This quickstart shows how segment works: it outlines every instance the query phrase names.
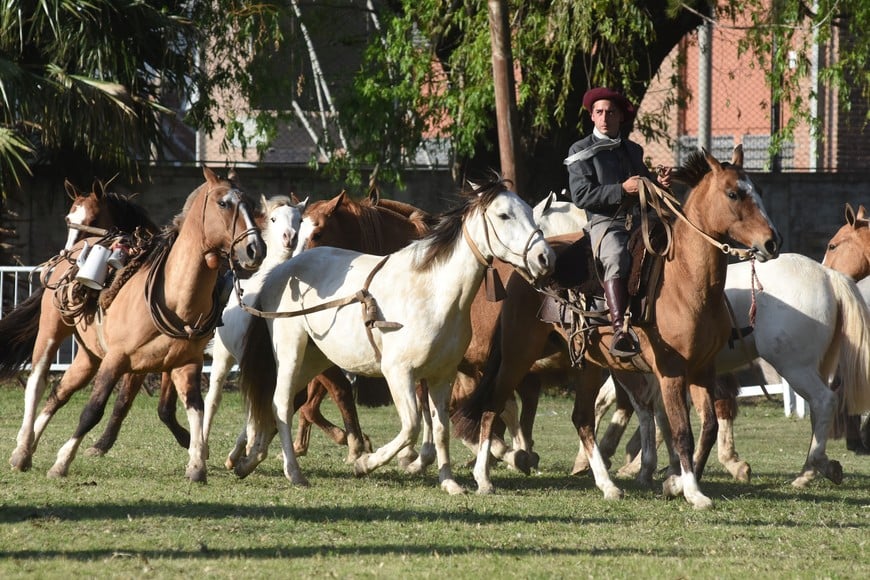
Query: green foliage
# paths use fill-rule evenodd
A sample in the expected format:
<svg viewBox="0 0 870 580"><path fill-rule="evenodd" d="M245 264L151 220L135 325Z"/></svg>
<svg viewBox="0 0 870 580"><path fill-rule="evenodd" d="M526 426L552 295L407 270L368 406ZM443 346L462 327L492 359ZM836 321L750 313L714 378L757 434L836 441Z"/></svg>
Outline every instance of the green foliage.
<svg viewBox="0 0 870 580"><path fill-rule="evenodd" d="M74 167L80 159L108 173L121 171L132 177L137 177L165 141L164 123L176 107L190 102L188 121L208 131L216 126L211 117L218 90L237 86L243 77L246 49L269 36L269 6L230 0L211 2L162 1L156 2L99 0L77 1L63 0L9 1L0 14L0 121L4 142L0 152L0 184L4 195L26 166L67 160ZM200 51L208 45L214 68L204 69Z"/></svg>

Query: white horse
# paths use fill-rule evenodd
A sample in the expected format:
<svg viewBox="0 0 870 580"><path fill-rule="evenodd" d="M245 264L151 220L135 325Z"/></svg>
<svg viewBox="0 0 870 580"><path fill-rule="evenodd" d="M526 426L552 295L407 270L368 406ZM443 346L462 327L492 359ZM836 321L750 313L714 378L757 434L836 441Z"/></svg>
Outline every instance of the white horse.
<svg viewBox="0 0 870 580"><path fill-rule="evenodd" d="M241 282L244 302L249 305L253 303L267 274L277 265L289 259L297 245L302 217L309 200L298 201L286 196L274 196L268 200L261 195L261 202L266 218L265 224L261 231L267 250L265 258L257 271L248 279ZM252 316L240 307L237 294L233 291L222 314L223 325L218 327L212 345L212 368L209 380L209 388L205 401L203 436L207 451L210 431L222 397L223 386L232 367L241 358L244 337L248 329Z"/></svg>
<svg viewBox="0 0 870 580"><path fill-rule="evenodd" d="M283 448L285 474L294 484L307 485L294 455L290 430L293 397L314 376L334 364L347 371L368 376L385 376L402 423L400 434L375 452L361 456L354 464L355 473L361 476L385 464L401 450L414 443L420 433L420 414L414 386L424 379L428 385L441 487L452 494L464 491L453 478L449 455L448 404L453 380L471 337L470 306L493 257L509 263L530 278L537 279L552 273L554 253L533 221L531 208L499 181L475 187L460 207L443 215L431 234L386 258L328 247L313 248L276 267L265 281L257 303L261 309L300 315L267 319L268 326L255 321L249 333L242 362L241 387L248 398L257 429L248 455L235 466L237 475L247 476L265 456L275 419ZM278 376L273 393L270 385L257 384L257 373L261 373L269 353L259 352L257 341L270 338ZM317 309L320 304L357 296L365 305L351 304L303 313L299 309ZM418 469L412 462L409 471Z"/></svg>
<svg viewBox="0 0 870 580"><path fill-rule="evenodd" d="M726 283L726 294L735 314L738 328L750 329L750 309L755 302L755 325L742 340L736 340L717 355L716 368L720 376L747 366L759 358L770 364L810 406L812 436L805 466L791 485L802 489L820 473L835 483L840 483L843 477L841 464L826 455L827 438L839 404L845 404L849 414L858 414L870 410L870 316L857 286L850 278L799 254L783 254L776 260L753 264L746 262L729 265ZM748 473L748 466L740 460L734 448L732 420L718 418L718 459L735 477ZM843 394L841 403L830 385L835 375L839 375ZM655 465L654 450L652 457L642 459L642 463ZM756 289L753 293L753 268L757 276Z"/></svg>
<svg viewBox="0 0 870 580"><path fill-rule="evenodd" d="M533 214L535 221L546 237L550 237L580 231L587 224L587 216L585 210L579 208L573 202L560 200L555 192L551 192L533 207Z"/></svg>

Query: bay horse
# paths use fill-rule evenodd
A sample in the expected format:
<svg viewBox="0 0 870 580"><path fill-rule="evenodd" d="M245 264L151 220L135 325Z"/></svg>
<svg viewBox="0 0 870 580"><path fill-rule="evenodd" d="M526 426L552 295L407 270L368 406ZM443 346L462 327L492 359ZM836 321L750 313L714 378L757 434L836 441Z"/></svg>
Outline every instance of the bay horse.
<svg viewBox="0 0 870 580"><path fill-rule="evenodd" d="M453 478L448 443L447 408L454 376L471 337L470 305L484 278L485 269L496 257L509 263L533 280L549 274L554 264L552 250L534 224L530 207L498 180L465 191L464 201L455 209L444 213L428 235L385 257L326 247L310 249L275 269L267 279L259 296L259 308L298 315L255 320L247 337L240 381L251 408L257 434L246 458L235 466L237 475L246 476L263 460L276 423L283 447L285 476L296 485L308 484L299 467L289 438L293 396L313 375L334 364L352 373L386 378L403 426L397 437L373 453L360 456L353 466L357 476L378 468L416 440L421 425L415 384L427 380L441 487L452 494L464 491ZM270 349L278 366L275 386L264 384L258 374L263 349ZM332 300L348 296L363 298L365 313L355 304L333 307Z"/></svg>
<svg viewBox="0 0 870 580"><path fill-rule="evenodd" d="M182 214L147 248L142 265L128 275L107 307L94 303L93 297L82 296L71 281L75 259L82 242L76 243L70 259L60 259L45 277L47 291L43 294L40 316L29 323L39 326L31 357L34 368L27 382L24 418L10 462L14 470L28 470L32 462L35 408L45 389L48 364L61 341L74 333L81 347L53 396L61 407L72 393L87 385L95 376L94 388L73 435L61 448L54 465L47 474L52 477L65 477L84 435L98 423L114 385L124 374L171 371L172 380L185 403L192 432L186 476L193 481L206 481L206 470L201 430L203 406L200 386L203 352L218 320L221 306L215 292L221 257L237 260L243 268L255 269L266 255L263 241L254 223L248 198L233 182L218 177L211 169L203 167L205 182L190 194ZM51 417L43 415L39 418L47 422Z"/></svg>
<svg viewBox="0 0 870 580"><path fill-rule="evenodd" d="M675 175L691 189L681 210L683 218L673 223L673 244L664 261L661 281L652 307L654 324L636 328L642 352L631 359L617 359L608 354L612 332L607 325L589 330L583 355L590 363L616 371L652 373L658 378L681 472L666 479L662 487L666 498L681 494L696 509L712 507L712 501L700 491L694 468L694 439L690 428L686 398L689 390L707 395L702 412L709 417L713 415L712 395L715 379L715 356L727 340L731 326L724 295L729 239L748 247L750 254L761 261L778 257L781 239L765 210L759 192L742 167L743 149L738 145L730 163L721 163L705 151L693 153ZM510 393L540 355L554 328L571 344L561 325L549 325L539 322L537 314L543 298L529 300L529 293L512 295L509 291L500 316L501 340L494 341L492 357L494 369L481 380L480 392L491 392L498 383ZM488 465L491 417L500 411L497 404L483 410L468 409L468 415L479 424L480 449L475 467L475 478L488 476ZM590 390L591 398L580 410L585 418L581 434L591 455L594 451L593 413L596 388ZM549 239L557 255L561 255L579 235ZM481 397L477 405L486 405Z"/></svg>

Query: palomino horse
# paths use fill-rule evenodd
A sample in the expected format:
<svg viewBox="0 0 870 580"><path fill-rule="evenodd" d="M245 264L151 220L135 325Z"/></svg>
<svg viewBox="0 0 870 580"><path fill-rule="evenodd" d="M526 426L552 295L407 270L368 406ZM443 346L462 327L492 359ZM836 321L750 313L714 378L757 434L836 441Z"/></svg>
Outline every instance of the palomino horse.
<svg viewBox="0 0 870 580"><path fill-rule="evenodd" d="M499 181L467 191L464 204L442 216L429 235L384 258L340 249L322 247L309 250L276 268L266 281L259 297L260 308L290 314L252 325L243 355L241 385L249 400L257 434L247 457L235 467L237 475L247 476L265 456L276 418L282 444L285 475L295 484L305 484L289 439L293 396L313 375L334 364L352 373L386 378L403 426L393 441L355 461L355 472L361 476L381 466L416 439L421 425L415 385L425 379L428 385L441 486L451 494L463 491L454 479L449 456L447 410L453 378L471 337L470 316L471 302L483 280L486 267L496 257L511 264L533 280L551 273L554 254L532 222L531 208ZM278 371L274 391L259 379L257 356L270 341ZM364 311L349 301L363 300Z"/></svg>
<svg viewBox="0 0 870 580"><path fill-rule="evenodd" d="M201 429L203 404L199 386L204 352L222 308L215 291L220 260L232 252L243 268L253 269L263 260L265 249L250 212L247 197L230 181L221 179L204 166L205 183L192 192L174 228L155 238L142 264L130 264L118 273L124 280L108 306L94 303L93 297L83 296L72 281L74 260L60 260L45 278L48 290L43 296L40 318L29 322L39 327L32 354L34 366L26 388L24 419L10 463L14 469L25 470L32 466L35 408L45 389L48 364L60 342L74 332L81 347L53 396L62 406L71 395L95 378L93 391L72 438L61 448L48 476L65 476L84 435L101 419L109 393L123 374L170 371L172 380L184 400L191 429L190 457L185 475L193 481L205 481L206 471Z"/></svg>
<svg viewBox="0 0 870 580"><path fill-rule="evenodd" d="M708 401L703 410L709 417L713 414L711 394L715 380L714 357L727 340L731 324L723 294L729 247L724 240L731 239L750 248L749 253L761 260L777 257L781 238L767 215L758 192L742 167L742 148L737 147L731 164L722 164L708 154L694 153L676 175L692 188L673 227L673 246L664 260L661 283L653 305L654 325L637 327L642 354L630 359L616 359L608 353L612 332L607 325L591 329L586 335L585 358L598 365L621 371L654 373L659 381L680 467L680 474L668 478L663 485L664 496L682 495L696 508L712 507L712 501L701 492L694 471L694 442L685 398L689 389L708 394ZM493 360L498 362L498 371L485 374L479 389L485 392L498 384L510 393L543 351L554 326L540 323L536 315L543 299L529 300L527 294L514 297L509 291L501 316L501 340L493 341ZM488 470L489 436L487 416L500 411L497 406L480 415L480 447L475 472ZM550 239L558 255L576 235L569 240ZM593 420L582 427L584 440L595 442L591 432ZM594 399L585 404L583 415L593 415ZM591 443L586 451L592 455L596 450Z"/></svg>
<svg viewBox="0 0 870 580"><path fill-rule="evenodd" d="M311 203L307 208L301 224L298 239L293 255L297 255L304 250L320 246L329 246L382 255L394 252L426 233L429 228L429 216L413 206L400 202L370 197L357 202L342 192L331 199ZM311 424L318 425L335 443L348 445L348 462L354 461L368 447L359 425L352 390L347 378L339 368L333 367L309 382L306 399L298 407L300 423L294 448L298 456L307 453ZM345 431L330 422L320 413L319 407L328 391L341 413L345 426ZM227 468L232 468L245 451L248 433L246 428L240 435L226 462ZM268 359L263 361L265 373L274 374L274 366ZM361 395L366 395L365 390L361 388ZM237 352L241 353L241 341ZM248 320L251 315L244 313ZM371 381L366 386L371 388Z"/></svg>

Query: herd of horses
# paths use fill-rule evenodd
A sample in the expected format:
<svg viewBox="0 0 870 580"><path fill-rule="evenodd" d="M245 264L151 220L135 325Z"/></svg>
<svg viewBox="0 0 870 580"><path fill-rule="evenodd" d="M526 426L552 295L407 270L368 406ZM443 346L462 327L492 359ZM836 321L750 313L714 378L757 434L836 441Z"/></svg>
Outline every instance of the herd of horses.
<svg viewBox="0 0 870 580"><path fill-rule="evenodd" d="M0 321L0 379L12 376L30 362L22 423L10 462L13 470L29 470L38 441L56 411L93 380L93 390L71 438L61 448L48 476L65 477L85 435L102 419L111 392L119 393L104 433L88 453L103 454L111 447L147 373L162 373L158 415L189 454L186 477L205 482L209 436L227 375L236 362L247 415L225 465L242 478L253 472L278 433L286 477L296 485L309 484L296 458L306 453L312 424L348 448L348 460L359 477L395 459L404 471L417 474L436 461L441 488L452 494L465 491L453 476L449 447L451 429L476 455L473 472L479 494L493 491L489 469L494 457L528 473L538 463L532 435L537 399L543 383L558 381L575 389L573 420L580 442L574 472L589 468L605 499L623 497L608 470L627 417L636 412L640 426L638 480L650 486L656 469L656 425L668 446L670 461L662 488L665 496L683 496L695 509L713 506L698 485L711 449L718 442L718 458L737 479L749 479L750 469L734 448L735 388L728 374L761 358L769 362L810 405L812 437L807 460L793 485L803 486L820 474L839 484L843 467L826 456L826 443L836 416L870 411L870 316L857 284L870 273L870 230L864 208L846 208L846 223L831 240L823 265L796 254L781 254L781 238L764 207L761 195L743 168L740 146L726 163L700 150L674 173L688 191L682 203L648 183L658 206L667 202L668 246L657 252L646 239L647 257L657 275L647 278L646 317L633 324L642 352L627 360L610 355L611 325L595 323L596 272L584 262L583 213L552 195L532 209L498 177L467 186L454 208L434 217L410 205L373 196L356 201L344 194L312 203L292 197L260 198L259 208L232 176L221 177L204 167L205 182L189 195L180 214L160 230L131 199L105 191L99 182L86 194L67 186L74 203L67 217L71 235L65 249L43 266L39 290ZM99 292L75 283L77 258L85 244L109 244L120 239L133 247L132 257ZM355 402L382 398L387 391L402 421L398 435L374 449L358 422ZM37 415L47 384L48 367L62 341L74 334L81 348ZM604 438L596 439L604 381L614 384L618 408ZM344 429L329 423L318 410L327 393L340 409ZM205 401L201 381L204 357L209 345L213 363ZM701 419L697 444L691 428L689 400ZM179 398L187 411L187 430L174 415ZM543 315L550 300L560 307L559 321ZM295 414L301 422L295 440L290 428ZM255 272L241 281L236 266Z"/></svg>

